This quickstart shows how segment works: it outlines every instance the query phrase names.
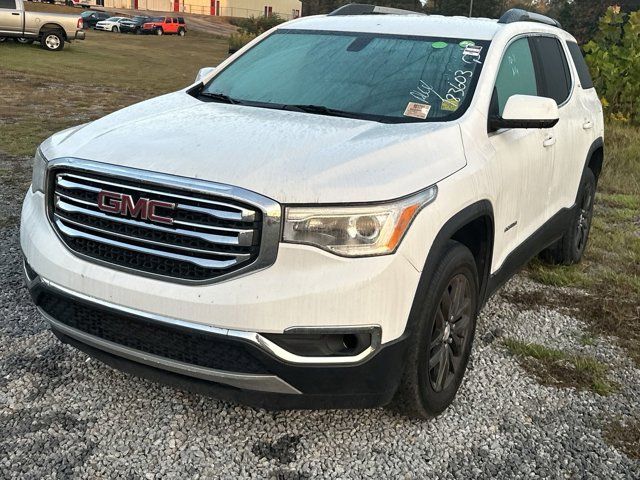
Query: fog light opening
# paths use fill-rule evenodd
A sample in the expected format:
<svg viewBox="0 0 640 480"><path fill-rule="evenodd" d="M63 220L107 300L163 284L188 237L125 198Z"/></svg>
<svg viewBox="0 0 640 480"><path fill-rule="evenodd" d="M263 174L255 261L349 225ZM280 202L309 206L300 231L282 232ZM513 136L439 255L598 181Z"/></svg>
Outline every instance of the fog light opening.
<svg viewBox="0 0 640 480"><path fill-rule="evenodd" d="M342 343L345 350L349 352L355 351L358 347L359 345L359 341L358 337L354 334L346 334L342 336Z"/></svg>

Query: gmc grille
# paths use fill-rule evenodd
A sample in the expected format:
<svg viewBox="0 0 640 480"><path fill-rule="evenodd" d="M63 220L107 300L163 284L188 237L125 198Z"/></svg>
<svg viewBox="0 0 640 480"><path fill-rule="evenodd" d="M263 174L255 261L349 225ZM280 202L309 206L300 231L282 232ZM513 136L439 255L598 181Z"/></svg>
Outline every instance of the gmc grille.
<svg viewBox="0 0 640 480"><path fill-rule="evenodd" d="M49 173L49 213L52 224L67 247L79 255L114 266L176 281L205 282L217 281L251 269L264 268L275 261L279 232L279 206L273 201L238 188L194 180L193 185L186 179L131 169L128 176L111 176L101 171L85 170L87 164L94 166L93 162L66 160L72 164L81 163L83 169L51 167ZM152 211L155 216L142 209L150 202L160 205ZM130 202L129 209L116 210L127 201L113 199L123 197ZM121 175L130 169L114 167L115 172ZM243 193L249 198L241 200ZM105 195L110 203L105 204Z"/></svg>

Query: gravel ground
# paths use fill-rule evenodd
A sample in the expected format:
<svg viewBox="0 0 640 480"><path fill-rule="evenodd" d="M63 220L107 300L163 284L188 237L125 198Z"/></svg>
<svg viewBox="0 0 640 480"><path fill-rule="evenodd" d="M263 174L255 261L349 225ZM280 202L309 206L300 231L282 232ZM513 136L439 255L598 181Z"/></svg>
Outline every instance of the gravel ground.
<svg viewBox="0 0 640 480"><path fill-rule="evenodd" d="M234 478L245 477L285 479L328 478L370 478L573 477L640 478L640 461L630 459L603 440L602 427L612 418L640 418L640 373L611 339L601 338L589 347L579 341L586 327L575 319L546 308L535 311L520 311L497 294L481 314L470 369L453 406L434 421L412 421L382 409L355 411L295 411L274 413L233 405L140 380L111 369L57 341L33 308L21 279L17 216L28 174L22 160L0 156L3 175L0 193L0 214L9 220L0 225L0 435L0 478ZM591 392L542 386L529 376L501 344L500 335L591 355L611 366L611 380L620 384L619 392L604 398ZM506 285L508 290L544 288L519 276Z"/></svg>

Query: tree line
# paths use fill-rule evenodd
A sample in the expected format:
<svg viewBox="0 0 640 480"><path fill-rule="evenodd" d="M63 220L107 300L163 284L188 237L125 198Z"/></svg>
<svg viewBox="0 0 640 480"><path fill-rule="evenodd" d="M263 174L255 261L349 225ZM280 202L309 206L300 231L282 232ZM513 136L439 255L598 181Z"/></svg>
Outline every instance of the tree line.
<svg viewBox="0 0 640 480"><path fill-rule="evenodd" d="M559 20L565 29L574 35L582 45L592 38L598 27L598 20L604 14L608 7L615 5L620 6L622 12L636 11L640 9L640 0L473 0L472 16L477 17L498 18L507 10L511 8L522 8L548 15ZM432 14L469 16L471 0L427 0L422 2L418 0L353 0L360 2L403 9ZM328 13L343 5L351 2L347 0L302 0L302 15L311 15Z"/></svg>

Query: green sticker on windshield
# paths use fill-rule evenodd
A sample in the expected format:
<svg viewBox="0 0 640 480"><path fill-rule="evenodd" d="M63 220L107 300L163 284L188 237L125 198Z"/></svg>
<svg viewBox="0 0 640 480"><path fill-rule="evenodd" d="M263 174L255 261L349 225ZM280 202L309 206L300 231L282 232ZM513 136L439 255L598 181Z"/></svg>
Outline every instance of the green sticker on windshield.
<svg viewBox="0 0 640 480"><path fill-rule="evenodd" d="M467 40L459 43L459 46L463 48L469 47L470 46L474 46L475 44L473 41Z"/></svg>
<svg viewBox="0 0 640 480"><path fill-rule="evenodd" d="M436 49L441 49L446 48L448 44L445 42L440 41L432 43L432 47Z"/></svg>

